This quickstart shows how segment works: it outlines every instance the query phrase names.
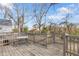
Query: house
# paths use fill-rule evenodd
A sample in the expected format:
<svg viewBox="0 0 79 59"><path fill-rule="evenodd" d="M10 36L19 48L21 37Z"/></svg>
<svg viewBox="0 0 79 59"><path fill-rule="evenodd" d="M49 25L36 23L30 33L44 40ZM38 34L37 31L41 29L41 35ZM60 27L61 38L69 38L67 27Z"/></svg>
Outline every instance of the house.
<svg viewBox="0 0 79 59"><path fill-rule="evenodd" d="M0 33L3 32L12 32L12 21L10 20L0 19Z"/></svg>

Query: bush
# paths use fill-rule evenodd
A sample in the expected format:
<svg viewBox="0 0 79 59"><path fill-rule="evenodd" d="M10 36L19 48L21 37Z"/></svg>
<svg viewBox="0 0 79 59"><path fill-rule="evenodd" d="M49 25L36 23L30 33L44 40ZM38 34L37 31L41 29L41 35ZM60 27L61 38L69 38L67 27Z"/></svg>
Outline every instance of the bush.
<svg viewBox="0 0 79 59"><path fill-rule="evenodd" d="M47 27L44 27L41 32L43 33L47 33L48 31Z"/></svg>
<svg viewBox="0 0 79 59"><path fill-rule="evenodd" d="M11 31L15 32L19 32L20 31L16 28L15 28Z"/></svg>
<svg viewBox="0 0 79 59"><path fill-rule="evenodd" d="M28 32L28 27L25 27L23 32Z"/></svg>
<svg viewBox="0 0 79 59"><path fill-rule="evenodd" d="M79 35L79 29L74 30L76 31L69 33L72 35Z"/></svg>
<svg viewBox="0 0 79 59"><path fill-rule="evenodd" d="M24 30L21 32L28 32L28 27L24 27ZM11 31L15 32L19 32L18 28L15 28Z"/></svg>

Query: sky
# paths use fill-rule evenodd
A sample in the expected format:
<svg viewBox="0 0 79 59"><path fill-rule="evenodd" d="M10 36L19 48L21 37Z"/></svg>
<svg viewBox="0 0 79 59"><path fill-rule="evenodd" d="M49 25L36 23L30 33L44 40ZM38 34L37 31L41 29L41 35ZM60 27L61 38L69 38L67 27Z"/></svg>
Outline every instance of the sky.
<svg viewBox="0 0 79 59"><path fill-rule="evenodd" d="M62 22L63 20L64 22L63 18L66 17L67 14L71 15L70 16L68 21L72 23L79 23L79 4L75 3L59 3L57 4L53 5L55 6L51 6L47 13L46 17L46 21L48 22L53 20L53 22L58 23ZM25 22L27 22L25 25L29 27L29 29L31 29L33 25L34 23L35 25L35 21L33 20L31 19L33 19L32 16L33 12L32 11L33 7L34 9L33 4L29 3L28 4L26 3L17 3L16 2L15 7L18 6L19 6L20 11L21 13L21 9L24 7L26 12L25 15L26 15L25 18ZM16 18L16 13L14 9L13 8L13 4L8 5L10 4L3 4L3 8L5 6L9 8L13 13L15 20ZM2 11L4 10L0 10L0 19L3 19L3 12ZM39 6L36 6L36 8L39 8ZM34 5L36 5L35 3ZM47 24L49 23L45 23ZM0 6L1 6L1 5L0 4ZM28 21L29 21L29 22L28 23Z"/></svg>

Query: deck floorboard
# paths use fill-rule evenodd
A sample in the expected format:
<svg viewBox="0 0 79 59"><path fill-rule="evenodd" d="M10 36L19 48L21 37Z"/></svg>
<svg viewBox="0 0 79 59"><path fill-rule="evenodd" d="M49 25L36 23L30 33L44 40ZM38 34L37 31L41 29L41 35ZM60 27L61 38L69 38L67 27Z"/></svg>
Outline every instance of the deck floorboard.
<svg viewBox="0 0 79 59"><path fill-rule="evenodd" d="M56 56L54 55L58 56L62 56L63 54L63 46L61 45L55 45L51 44L53 45L48 45L47 49L46 47L42 47L41 45L31 44L27 45L23 45L13 46L9 45L5 46L0 46L0 56Z"/></svg>

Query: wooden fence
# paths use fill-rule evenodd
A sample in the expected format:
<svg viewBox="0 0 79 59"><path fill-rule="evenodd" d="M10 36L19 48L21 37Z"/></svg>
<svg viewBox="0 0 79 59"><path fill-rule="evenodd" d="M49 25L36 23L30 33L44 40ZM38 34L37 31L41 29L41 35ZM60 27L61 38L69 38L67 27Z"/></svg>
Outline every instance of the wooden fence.
<svg viewBox="0 0 79 59"><path fill-rule="evenodd" d="M16 43L20 42L20 41L24 43L25 42L24 40L26 39L19 40L16 38L22 36L26 36L26 33L13 33L9 32L11 33L7 32L9 33L6 32L4 33L0 33L0 46L6 45L10 45L16 41L18 42ZM23 42L23 41L24 41L24 42Z"/></svg>
<svg viewBox="0 0 79 59"><path fill-rule="evenodd" d="M35 43L33 44L38 43L39 44L47 47L47 44L51 44L53 41L53 40L52 36L53 38L52 34L40 33L0 33L0 45L3 45L10 44L14 41L16 41L16 38L19 36L28 36L28 42L31 43Z"/></svg>
<svg viewBox="0 0 79 59"><path fill-rule="evenodd" d="M62 39L62 35L61 35L57 33L53 33L55 32L49 34L43 33L25 33L21 32L23 33L0 33L0 43L1 41L3 46L3 43L8 44L6 43L10 43L10 44L14 41L16 41L16 37L21 36L28 36L28 42L30 43L34 43L35 44L36 43L47 47L48 44L58 43L56 42L61 43L63 43L63 40L60 39ZM2 42L2 41L3 41L4 42Z"/></svg>
<svg viewBox="0 0 79 59"><path fill-rule="evenodd" d="M36 43L43 46L47 47L49 43L50 44L55 44L59 43L57 44L61 43L63 45L62 49L63 47L63 55L68 56L69 55L70 56L74 55L72 56L77 55L75 56L79 55L79 36L69 35L64 35L62 32L61 34L55 33L45 34L47 33L2 33L0 36L0 46L10 44L15 43L15 40L17 44L19 42L26 43L26 40L21 39L23 40L16 40L16 37L19 36L28 36L28 38L27 43L31 43L36 44ZM18 45L16 44L15 44L16 46Z"/></svg>
<svg viewBox="0 0 79 59"><path fill-rule="evenodd" d="M52 43L53 42L53 38L51 37L54 37L50 34L42 33L28 33L28 39L30 42L35 44L36 43L47 47L47 45Z"/></svg>
<svg viewBox="0 0 79 59"><path fill-rule="evenodd" d="M64 51L63 55L66 56L79 56L79 36L71 35L65 35L64 38L64 47L63 51Z"/></svg>

